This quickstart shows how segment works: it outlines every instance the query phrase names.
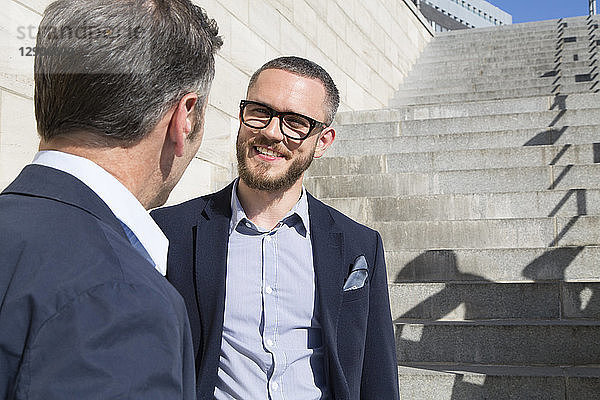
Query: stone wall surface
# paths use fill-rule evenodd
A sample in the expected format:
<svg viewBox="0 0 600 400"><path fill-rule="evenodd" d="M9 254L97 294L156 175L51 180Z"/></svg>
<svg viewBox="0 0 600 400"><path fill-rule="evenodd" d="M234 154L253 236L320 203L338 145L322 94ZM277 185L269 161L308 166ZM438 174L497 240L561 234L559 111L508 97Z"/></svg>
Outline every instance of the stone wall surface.
<svg viewBox="0 0 600 400"><path fill-rule="evenodd" d="M216 74L207 110L204 141L196 158L169 199L169 203L175 203L220 188L236 175L234 147L238 124L237 117L238 101L243 98L250 74L266 61L281 55L296 55L308 58L325 67L335 80L341 95L340 111L378 109L386 106L432 35L432 31L410 0L196 0L218 24L225 43L216 60ZM1 0L3 12L0 18L0 150L0 188L4 188L32 158L36 151L37 143L33 105L33 57L26 55L27 48L35 45L35 29L49 0Z"/></svg>

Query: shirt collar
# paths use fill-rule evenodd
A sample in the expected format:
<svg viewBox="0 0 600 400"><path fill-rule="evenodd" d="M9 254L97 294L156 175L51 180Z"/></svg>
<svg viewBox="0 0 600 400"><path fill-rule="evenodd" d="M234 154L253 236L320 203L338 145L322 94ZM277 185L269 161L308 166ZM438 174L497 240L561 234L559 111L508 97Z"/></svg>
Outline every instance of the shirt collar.
<svg viewBox="0 0 600 400"><path fill-rule="evenodd" d="M231 202L231 206L232 216L230 222L229 233L230 235L242 220L247 219L247 217L237 195L237 190L239 179L238 177L234 182L232 189ZM307 233L310 231L307 194L304 186L302 186L302 193L300 198L294 206L282 219L283 220L296 213L300 218Z"/></svg>
<svg viewBox="0 0 600 400"><path fill-rule="evenodd" d="M51 151L41 151L36 154L32 163L49 167L68 173L81 181L97 194L107 205L116 217L132 231L146 250L154 262L157 270L165 277L167 265L168 240L164 234L135 196L119 181L115 177L98 165L88 159L70 154L53 150Z"/></svg>
<svg viewBox="0 0 600 400"><path fill-rule="evenodd" d="M231 201L230 203L232 215L230 222L229 232L230 236L235 228L242 220L246 218L246 215L244 211L238 198L237 193L238 182L239 178L237 178L234 182L232 189Z"/></svg>

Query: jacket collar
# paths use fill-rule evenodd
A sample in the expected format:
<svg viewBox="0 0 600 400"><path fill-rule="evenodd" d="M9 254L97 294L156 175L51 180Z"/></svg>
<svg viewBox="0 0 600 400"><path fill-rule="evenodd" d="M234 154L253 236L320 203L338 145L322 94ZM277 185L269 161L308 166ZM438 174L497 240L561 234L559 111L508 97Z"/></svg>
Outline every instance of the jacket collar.
<svg viewBox="0 0 600 400"><path fill-rule="evenodd" d="M55 200L78 208L90 214L109 225L112 229L127 238L119 221L107 205L91 189L78 179L69 174L50 167L38 165L28 165L23 169L19 175L1 194L13 194L33 196Z"/></svg>

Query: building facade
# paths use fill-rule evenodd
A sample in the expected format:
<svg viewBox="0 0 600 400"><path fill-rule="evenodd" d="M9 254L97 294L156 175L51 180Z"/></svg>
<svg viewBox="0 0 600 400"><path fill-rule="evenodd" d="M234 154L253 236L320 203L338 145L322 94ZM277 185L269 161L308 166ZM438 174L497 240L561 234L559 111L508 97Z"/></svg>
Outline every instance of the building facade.
<svg viewBox="0 0 600 400"><path fill-rule="evenodd" d="M440 32L451 30L455 30L512 24L512 16L499 8L483 0L415 0L415 2L422 13L432 26L435 31Z"/></svg>

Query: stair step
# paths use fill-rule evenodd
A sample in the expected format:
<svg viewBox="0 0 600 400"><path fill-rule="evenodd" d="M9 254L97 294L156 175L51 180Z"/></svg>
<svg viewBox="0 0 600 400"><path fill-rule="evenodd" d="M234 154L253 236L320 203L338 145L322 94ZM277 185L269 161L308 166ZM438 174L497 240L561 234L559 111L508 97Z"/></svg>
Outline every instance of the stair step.
<svg viewBox="0 0 600 400"><path fill-rule="evenodd" d="M557 87L561 90L578 90L582 88L587 84L590 88L596 81L595 74L591 74L592 80L588 81L577 82L576 76L569 76L542 78L540 77L532 78L526 81L506 81L500 78L479 83L469 83L448 87L426 87L410 89L401 89L396 92L395 98L400 99L410 97L421 96L424 90L430 96L439 96L469 92L487 92L517 90L530 90L545 89L549 94ZM586 89L585 91L592 91Z"/></svg>
<svg viewBox="0 0 600 400"><path fill-rule="evenodd" d="M551 24L546 26L542 29L530 29L520 26L524 24L513 24L512 27L518 26L519 28L511 32L503 31L497 27L492 27L491 31L485 31L481 28L465 30L465 34L455 36L437 33L434 39L435 47L439 48L445 45L449 47L453 46L457 43L464 46L470 44L487 45L499 43L504 44L513 44L518 47L517 42L521 40L546 39L565 37L582 32L587 32L594 29L593 25L599 23L597 21L575 21L567 22L567 26L559 30L558 23Z"/></svg>
<svg viewBox="0 0 600 400"><path fill-rule="evenodd" d="M582 30L571 34L565 34L563 37L575 38L576 42L566 42L555 37L541 40L536 43L530 42L525 42L518 45L492 46L482 43L478 46L460 47L451 46L443 50L439 50L435 51L430 49L425 51L418 60L418 65L426 65L432 63L439 63L443 62L456 63L477 62L480 60L488 60L504 58L508 61L525 60L527 56L532 60L549 59L553 60L558 57L576 53L584 55L594 51L593 44L595 39L595 35L590 33L586 30Z"/></svg>
<svg viewBox="0 0 600 400"><path fill-rule="evenodd" d="M559 129L565 126L579 126L592 125L597 127L600 119L600 109L595 101L600 100L600 94L534 97L517 101L507 101L500 103L496 114L487 114L487 110L493 102L471 103L460 111L460 104L419 106L368 112L363 115L356 113L339 118L346 124L336 123L337 138L342 140L415 135L451 133L459 134L495 131L522 130L523 126L518 123L529 123L526 128L540 130ZM367 119L372 116L382 121L358 124L352 122ZM518 105L531 108L532 111L515 112ZM408 119L417 114L421 114L421 118ZM435 132L427 132L431 130L438 130ZM478 130L472 127L479 126ZM424 117L434 115L430 118Z"/></svg>
<svg viewBox="0 0 600 400"><path fill-rule="evenodd" d="M478 90L482 87L488 88L488 90L502 88L520 88L546 86L552 86L559 83L574 81L577 75L586 74L590 73L594 75L593 68L586 66L577 70L561 71L560 75L549 75L546 70L542 73L533 72L516 74L496 73L498 74L487 73L484 75L469 75L453 77L446 77L446 79L437 79L428 81L424 80L408 82L404 82L399 92L406 94L419 90L440 91L455 91L459 89L469 89Z"/></svg>
<svg viewBox="0 0 600 400"><path fill-rule="evenodd" d="M490 27L480 28L465 30L460 30L436 33L436 37L438 37L450 40L462 39L466 37L489 35L501 35L513 32L516 33L523 33L524 31L528 33L543 31L550 29L557 26L559 22L565 24L569 27L584 25L588 22L588 17L570 17L566 18L514 24ZM591 19L597 21L600 17L592 15Z"/></svg>
<svg viewBox="0 0 600 400"><path fill-rule="evenodd" d="M432 78L435 74L444 74L439 76L447 76L451 78L474 76L486 73L491 75L523 73L526 74L542 74L546 72L553 71L558 67L563 71L569 71L581 68L594 69L590 66L592 58L596 58L591 56L583 58L580 58L577 62L567 58L562 60L560 67L557 63L555 58L538 63L529 62L527 63L521 62L483 63L481 62L462 65L451 63L446 63L422 65L417 64L413 71L415 78L428 77ZM411 74L407 79L413 79Z"/></svg>
<svg viewBox="0 0 600 400"><path fill-rule="evenodd" d="M445 103L457 103L479 101L486 101L497 100L505 98L532 97L533 96L550 96L555 94L568 95L586 93L600 93L600 86L595 82L582 82L572 85L566 86L562 86L555 90L547 87L540 87L525 89L511 89L492 91L476 92L454 93L447 94L442 97L438 95L428 95L394 98L390 103L392 107L399 107L407 105L422 105L439 104L443 97Z"/></svg>
<svg viewBox="0 0 600 400"><path fill-rule="evenodd" d="M432 363L428 364L423 363L410 366L398 366L400 399L423 400L439 399L450 400L488 400L492 399L513 400L596 400L600 391L600 368L594 367L542 367L533 365L520 367L510 366L488 366Z"/></svg>
<svg viewBox="0 0 600 400"><path fill-rule="evenodd" d="M524 55L514 54L521 51L515 49L512 53L506 52L476 53L477 54L460 53L439 57L419 58L417 66L440 66L450 64L455 66L462 65L469 65L469 66L481 64L508 63L508 65L523 64L539 64L555 62L561 56L565 62L567 59L572 60L572 54L581 54L583 59L589 53L590 47L590 41L586 39L586 42L581 42L576 46L560 49L550 47L544 50L546 51L523 49Z"/></svg>
<svg viewBox="0 0 600 400"><path fill-rule="evenodd" d="M374 222L369 225L381 234L386 250L442 248L440 249L466 248L507 248L557 246L584 246L600 244L600 216L577 216L572 218L564 217L464 220L455 220Z"/></svg>
<svg viewBox="0 0 600 400"><path fill-rule="evenodd" d="M499 38L500 40L508 38L513 39L518 39L528 35L536 35L542 33L552 33L556 32L560 22L561 30L566 31L587 26L591 23L598 20L597 16L593 16L591 21L583 17L573 17L554 20L540 21L481 28L436 33L436 38L440 41L446 41L450 44L459 41L467 42L492 38Z"/></svg>
<svg viewBox="0 0 600 400"><path fill-rule="evenodd" d="M497 81L501 80L507 82L538 78L545 78L558 77L560 71L560 76L572 77L578 75L592 73L596 72L587 58L581 58L582 62L577 62L577 67L574 66L568 69L558 68L555 64L536 66L538 67L498 68L485 68L471 69L470 71L458 70L454 73L449 72L442 76L431 74L424 74L416 73L406 78L401 87L407 89L421 88L450 87L457 84L474 83L484 83L490 81Z"/></svg>
<svg viewBox="0 0 600 400"><path fill-rule="evenodd" d="M564 126L555 128L510 130L485 133L470 133L446 135L399 136L398 123L381 123L361 126L344 126L337 128L337 139L327 152L325 157L373 155L379 155L391 152L398 153L420 151L452 151L456 150L498 148L507 147L556 145L579 144L587 144L597 142L600 135L600 129L597 125L579 126Z"/></svg>
<svg viewBox="0 0 600 400"><path fill-rule="evenodd" d="M530 76L519 74L519 77L512 75L502 74L482 76L466 76L461 80L455 79L447 81L443 83L438 82L414 85L408 84L402 86L397 92L396 97L413 96L422 94L422 90L427 90L428 95L438 95L454 93L458 93L466 91L489 91L523 89L545 87L553 88L558 85L568 87L572 86L577 83L586 83L577 81L581 74L569 72L561 72L560 75L546 77L547 73ZM587 82L595 82L596 73L593 69L588 67L582 74L588 74L592 80Z"/></svg>
<svg viewBox="0 0 600 400"><path fill-rule="evenodd" d="M442 43L449 45L457 42L466 43L478 42L489 43L493 43L497 40L502 43L506 42L510 42L516 39L526 39L530 35L534 38L540 38L545 36L556 37L558 28L558 21L553 22L541 27L528 28L523 23L507 25L500 27L480 28L465 30L469 32L461 35L444 33L436 33L435 39L438 45ZM587 25L585 21L573 21L562 30L565 32L575 30L579 30ZM491 37L495 41L488 41ZM504 29L509 26L513 29ZM526 31L527 35L523 35Z"/></svg>
<svg viewBox="0 0 600 400"><path fill-rule="evenodd" d="M596 365L600 359L600 321L574 320L520 320L462 321L426 321L401 319L396 321L396 338L398 363L442 363L495 364L519 366L540 365L552 366L579 365Z"/></svg>
<svg viewBox="0 0 600 400"><path fill-rule="evenodd" d="M560 49L550 47L545 52L535 52L531 53L523 49L523 54L495 53L488 55L484 55L476 53L469 56L457 57L457 55L436 58L422 59L418 60L416 66L425 70L434 68L438 68L450 65L455 67L464 66L472 67L482 65L492 65L502 63L504 67L512 67L521 65L528 66L532 66L540 64L556 64L558 60L573 62L575 61L568 55L579 54L583 57L578 63L581 63L590 56L594 54L593 48L588 40L587 43L579 43L579 45Z"/></svg>
<svg viewBox="0 0 600 400"><path fill-rule="evenodd" d="M392 107L408 105L439 104L441 100L448 103L471 101L482 101L497 100L505 98L510 98L542 96L584 94L585 93L600 93L600 86L597 79L593 81L585 81L574 83L569 83L552 86L541 86L526 88L511 88L495 90L484 90L476 92L464 91L440 94L431 94L403 96L397 91L396 96L390 103Z"/></svg>
<svg viewBox="0 0 600 400"><path fill-rule="evenodd" d="M581 282L598 281L600 274L600 246L566 247L512 248L497 249L483 248L474 249L470 248L437 249L424 250L420 249L394 250L387 246L386 259L389 282L462 282L467 280L501 282L564 281Z"/></svg>
<svg viewBox="0 0 600 400"><path fill-rule="evenodd" d="M327 204L362 223L369 224L375 222L442 220L494 219L535 218L554 216L600 215L600 190L596 189L562 190L527 192L455 194L404 196L340 198L320 198Z"/></svg>
<svg viewBox="0 0 600 400"><path fill-rule="evenodd" d="M521 147L462 150L427 152L418 152L418 148L412 152L357 156L335 157L329 157L315 160L308 171L309 176L319 176L415 172L448 171L454 170L529 167L577 165L584 165L600 163L600 142L581 145L519 146Z"/></svg>
<svg viewBox="0 0 600 400"><path fill-rule="evenodd" d="M419 64L422 60L458 59L462 55L475 58L480 58L498 55L504 55L511 56L517 53L526 53L536 57L542 54L550 53L555 54L561 51L561 53L576 51L588 52L591 48L590 44L594 40L595 36L593 32L587 29L583 29L564 34L562 39L554 35L547 35L536 38L529 38L516 44L509 42L497 42L492 45L483 43L469 42L463 45L441 46L435 46L435 39L426 48L418 59ZM575 37L576 42L565 41L564 38L571 38Z"/></svg>
<svg viewBox="0 0 600 400"><path fill-rule="evenodd" d="M340 129L346 129L345 125L357 124L361 125L384 122L395 122L405 120L418 120L436 118L449 118L488 115L511 114L516 111L525 112L537 112L544 111L554 108L569 109L594 108L600 98L600 94L577 94L568 96L544 96L508 99L492 101L467 102L460 104L411 105L401 107L375 110L343 112L336 117L335 126L339 136Z"/></svg>
<svg viewBox="0 0 600 400"><path fill-rule="evenodd" d="M480 276L477 280L469 280L462 282L419 283L395 283L390 285L389 290L391 301L392 320L408 319L456 321L465 321L502 319L506 320L573 319L598 319L600 315L600 301L597 294L600 290L600 282L545 282L509 283L485 282Z"/></svg>
<svg viewBox="0 0 600 400"><path fill-rule="evenodd" d="M363 197L366 193L370 196L393 196L412 195L507 192L524 192L548 190L592 189L596 188L600 179L600 164L584 165L510 168L427 172L415 173L399 173L356 175L344 175L313 177L309 176L305 178L304 182L308 189L318 198Z"/></svg>

